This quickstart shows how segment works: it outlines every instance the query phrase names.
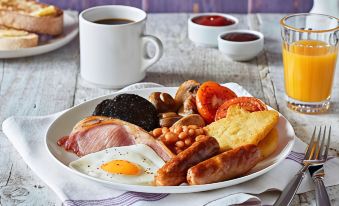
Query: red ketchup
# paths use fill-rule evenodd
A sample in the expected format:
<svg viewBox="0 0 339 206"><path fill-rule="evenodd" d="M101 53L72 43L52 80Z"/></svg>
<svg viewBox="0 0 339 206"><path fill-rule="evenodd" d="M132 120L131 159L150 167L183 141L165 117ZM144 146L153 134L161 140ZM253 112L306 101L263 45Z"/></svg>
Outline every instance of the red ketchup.
<svg viewBox="0 0 339 206"><path fill-rule="evenodd" d="M193 21L194 23L206 26L226 26L230 25L235 24L235 21L222 16L216 15L205 15L203 16L199 16L192 19L192 23Z"/></svg>
<svg viewBox="0 0 339 206"><path fill-rule="evenodd" d="M228 33L221 37L223 39L228 41L243 42L250 41L254 41L259 39L259 36L256 35L251 33L234 32L233 32L232 33Z"/></svg>

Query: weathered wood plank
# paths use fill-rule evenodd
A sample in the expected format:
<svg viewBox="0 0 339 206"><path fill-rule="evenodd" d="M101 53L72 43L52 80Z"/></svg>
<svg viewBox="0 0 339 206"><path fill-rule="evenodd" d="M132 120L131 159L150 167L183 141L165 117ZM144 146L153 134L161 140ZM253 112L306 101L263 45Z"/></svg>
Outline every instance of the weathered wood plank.
<svg viewBox="0 0 339 206"><path fill-rule="evenodd" d="M265 49L264 50L261 54L260 53L257 57L258 72L259 72L263 93L264 91L264 96L265 102L275 109L279 109L278 106L276 98L275 93L274 85L270 76L270 73L268 64L267 53ZM260 31L260 29L261 23L258 15L256 14L250 14L246 17L248 17L249 28L252 30Z"/></svg>
<svg viewBox="0 0 339 206"><path fill-rule="evenodd" d="M1 122L6 118L13 115L45 115L66 109L73 105L76 74L77 76L79 54L78 49L78 43L76 39L69 45L54 52L35 57L7 60L1 61L2 66L1 71L0 93L1 97L0 102L0 120ZM18 204L29 205L54 205L60 201L56 196L27 166L1 131L0 134L0 145L1 151L0 166L0 205L14 205Z"/></svg>
<svg viewBox="0 0 339 206"><path fill-rule="evenodd" d="M332 125L333 130L337 130L339 123L338 118L339 86L339 82L335 81L334 85L331 109L326 114L311 115L307 115L294 112L287 108L285 99L284 86L283 65L282 65L280 32L279 21L284 15L282 14L258 14L258 19L256 24L256 28L265 34L265 51L268 69L264 74L270 77L269 81L262 81L264 89L266 86L276 98L277 107L282 114L291 122L296 132L296 135L304 141L308 143L312 130L315 125ZM315 196L313 191L300 195L294 199L294 205L315 205ZM329 195L334 206L339 204L339 186L328 187ZM331 146L333 154L339 150L339 133L334 131L332 134L332 144ZM337 71L335 78L335 80L339 80L339 75Z"/></svg>

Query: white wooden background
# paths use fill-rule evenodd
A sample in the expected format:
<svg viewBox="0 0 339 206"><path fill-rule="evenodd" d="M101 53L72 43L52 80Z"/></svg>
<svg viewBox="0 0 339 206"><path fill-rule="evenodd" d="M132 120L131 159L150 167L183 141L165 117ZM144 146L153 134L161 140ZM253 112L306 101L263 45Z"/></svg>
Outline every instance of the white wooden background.
<svg viewBox="0 0 339 206"><path fill-rule="evenodd" d="M262 99L285 115L293 125L297 135L303 140L307 142L314 125L331 124L333 129L332 144L332 153L338 156L339 148L339 94L339 73L336 74L331 108L328 113L319 115L305 115L293 112L287 109L284 101L283 70L281 53L279 21L283 14L262 14L234 15L240 19L242 28L248 28L258 30L265 34L265 51L254 60L244 63L230 61L215 49L195 47L187 38L187 20L190 14L150 14L148 20L147 33L158 36L164 44L164 54L160 61L150 68L144 81L149 81L171 86L175 86L188 79L194 79L200 81L212 80L220 82L236 82L243 86L255 96ZM0 60L0 122L12 115L45 115L60 111L95 97L113 92L113 90L91 88L83 84L79 77L79 43L77 38L68 45L54 52L34 57L9 60ZM6 138L2 131L0 131L0 205L61 205L60 201L54 193L31 171ZM295 197L292 205L315 205L315 196L313 191ZM333 205L339 205L339 185L327 188Z"/></svg>

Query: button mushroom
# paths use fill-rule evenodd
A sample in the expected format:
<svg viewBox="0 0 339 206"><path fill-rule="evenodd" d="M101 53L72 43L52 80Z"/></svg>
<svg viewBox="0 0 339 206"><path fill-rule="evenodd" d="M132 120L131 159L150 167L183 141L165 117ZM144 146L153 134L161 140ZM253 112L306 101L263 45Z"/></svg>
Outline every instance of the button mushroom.
<svg viewBox="0 0 339 206"><path fill-rule="evenodd" d="M153 104L159 113L172 112L176 112L177 108L177 104L176 103L172 96L167 93L157 92L153 92L149 97L149 101Z"/></svg>
<svg viewBox="0 0 339 206"><path fill-rule="evenodd" d="M199 127L204 127L205 125L204 119L199 115L197 114L192 114L182 118L172 125L172 128L185 126L190 125L197 125Z"/></svg>
<svg viewBox="0 0 339 206"><path fill-rule="evenodd" d="M196 100L194 95L193 97L192 93L188 98L184 100L183 105L179 108L178 113L178 114L182 116L186 116L191 114L195 114L199 112L197 112Z"/></svg>
<svg viewBox="0 0 339 206"><path fill-rule="evenodd" d="M194 80L188 80L186 81L180 85L176 93L175 97L175 101L177 105L182 105L185 100L189 97L193 95L194 97L200 85L200 83Z"/></svg>
<svg viewBox="0 0 339 206"><path fill-rule="evenodd" d="M162 127L170 127L176 122L182 118L182 117L177 114L178 113L172 112L166 112L168 113L163 113L159 114L159 125Z"/></svg>

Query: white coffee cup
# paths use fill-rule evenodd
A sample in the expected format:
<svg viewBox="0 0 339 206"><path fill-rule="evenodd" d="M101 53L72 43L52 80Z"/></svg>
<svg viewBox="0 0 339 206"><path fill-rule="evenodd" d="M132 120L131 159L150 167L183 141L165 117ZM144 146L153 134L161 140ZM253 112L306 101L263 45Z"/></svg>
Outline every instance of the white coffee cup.
<svg viewBox="0 0 339 206"><path fill-rule="evenodd" d="M79 17L80 35L80 67L82 79L96 86L104 88L120 88L139 81L145 77L146 73L146 69L159 60L163 52L162 42L156 37L144 34L147 15L144 11L133 7L117 5L111 5L109 6L101 6L90 8L81 12ZM114 19L114 18L131 20L131 23L115 25L93 23L96 21L106 19ZM155 47L155 53L153 57L148 57L145 47L147 43L152 43Z"/></svg>

